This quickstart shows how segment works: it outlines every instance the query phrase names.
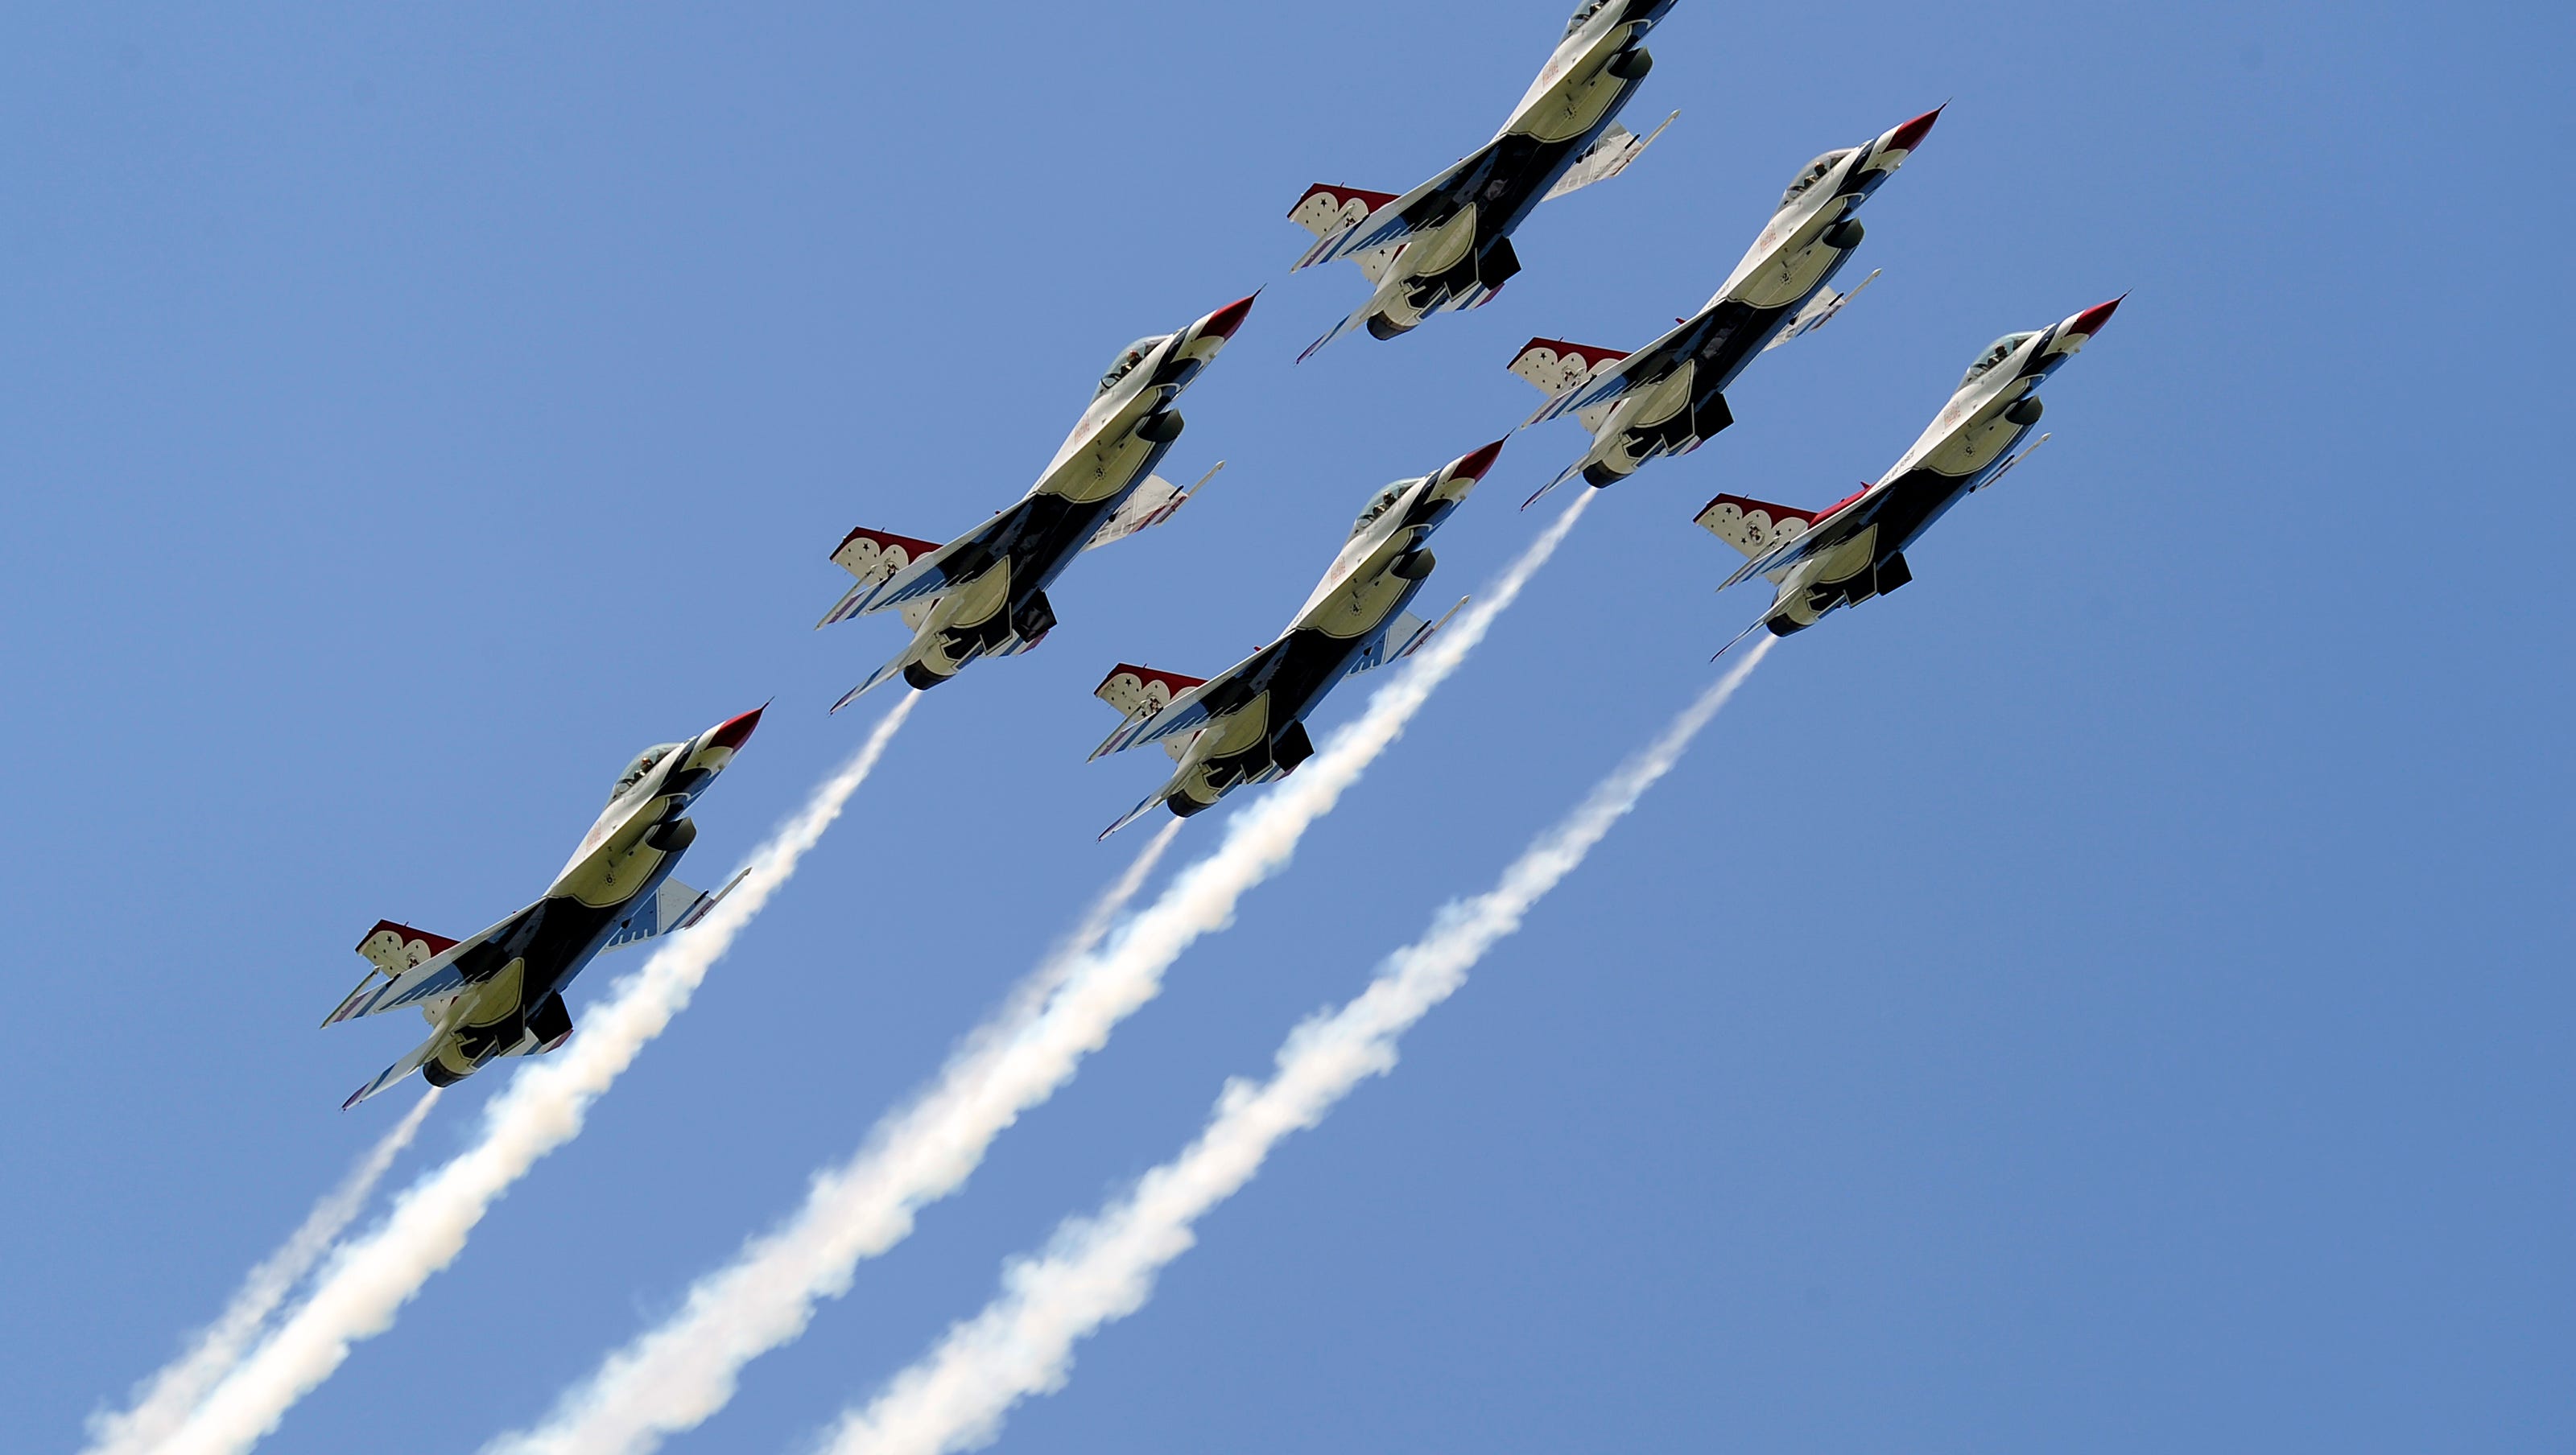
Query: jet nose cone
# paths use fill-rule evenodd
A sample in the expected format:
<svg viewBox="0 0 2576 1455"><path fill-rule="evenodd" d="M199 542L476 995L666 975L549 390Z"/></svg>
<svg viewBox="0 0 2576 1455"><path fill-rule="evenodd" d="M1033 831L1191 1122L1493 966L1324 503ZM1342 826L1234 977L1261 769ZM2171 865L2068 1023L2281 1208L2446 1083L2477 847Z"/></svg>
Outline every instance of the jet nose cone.
<svg viewBox="0 0 2576 1455"><path fill-rule="evenodd" d="M2066 332L2087 337L2097 334L2110 318L2125 298L2125 294L2120 297L2089 308L2078 315L2068 324Z"/></svg>
<svg viewBox="0 0 2576 1455"><path fill-rule="evenodd" d="M1243 323L1258 296L1258 292L1228 305L1209 316L1202 328L1202 333L1230 340Z"/></svg>
<svg viewBox="0 0 2576 1455"><path fill-rule="evenodd" d="M1452 474L1480 481L1497 459L1506 441L1497 440L1460 459L1452 468Z"/></svg>
<svg viewBox="0 0 2576 1455"><path fill-rule="evenodd" d="M1891 133L1886 145L1889 150L1909 151L1915 149L1928 134L1946 106L1946 101L1942 106L1903 123Z"/></svg>
<svg viewBox="0 0 2576 1455"><path fill-rule="evenodd" d="M752 735L766 709L765 705L730 719L716 728L711 735L709 745L731 751L738 750Z"/></svg>

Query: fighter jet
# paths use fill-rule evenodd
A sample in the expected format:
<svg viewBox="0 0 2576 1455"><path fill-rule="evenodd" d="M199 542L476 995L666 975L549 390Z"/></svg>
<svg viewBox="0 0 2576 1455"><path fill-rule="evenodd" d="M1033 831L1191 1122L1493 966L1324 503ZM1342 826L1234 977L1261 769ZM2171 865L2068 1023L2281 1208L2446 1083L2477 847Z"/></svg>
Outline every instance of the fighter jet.
<svg viewBox="0 0 2576 1455"><path fill-rule="evenodd" d="M1328 572L1279 637L1215 679L1202 679L1121 663L1094 693L1122 713L1123 724L1092 754L1094 758L1159 741L1179 764L1170 781L1102 833L1104 839L1163 802L1184 819L1203 811L1236 788L1286 776L1315 752L1303 720L1341 679L1405 657L1422 647L1457 609L1430 623L1406 609L1436 564L1425 543L1489 470L1503 446L1499 440L1422 477L1397 481L1372 494Z"/></svg>
<svg viewBox="0 0 2576 1455"><path fill-rule="evenodd" d="M573 1032L562 992L596 954L689 927L741 882L741 875L711 895L673 879L672 871L697 834L688 809L754 732L764 709L754 709L684 742L655 745L638 754L618 776L607 805L542 899L463 941L382 920L356 946L371 971L324 1022L325 1026L414 1005L432 1027L431 1037L345 1101L351 1107L418 1070L432 1086L450 1086L497 1058L551 1052Z"/></svg>
<svg viewBox="0 0 2576 1455"><path fill-rule="evenodd" d="M1784 637L1811 625L1829 612L1894 590L1913 579L1903 550L1964 496L1993 484L2048 438L2045 434L2013 453L2043 415L2036 389L2101 330L2121 302L2115 298L2041 330L2005 335L1981 352L1935 420L1879 481L1823 511L1812 512L1721 493L1696 518L1699 524L1744 554L1749 560L1719 590L1758 574L1777 584L1776 600L1756 624Z"/></svg>
<svg viewBox="0 0 2576 1455"><path fill-rule="evenodd" d="M1828 151L1802 168L1785 191L1772 217L1725 282L1701 310L1644 348L1630 354L1539 337L1530 341L1509 368L1551 398L1526 424L1574 414L1594 437L1591 447L1538 494L1579 475L1596 488L1627 478L1651 458L1688 453L1734 422L1723 393L1756 356L1827 323L1878 274L1842 294L1827 286L1862 240L1864 228L1853 215L1919 146L1940 115L1937 108L1856 147Z"/></svg>
<svg viewBox="0 0 2576 1455"><path fill-rule="evenodd" d="M1300 361L1363 323L1381 341L1409 331L1433 313L1481 306L1521 267L1509 237L1539 203L1618 175L1664 128L1641 140L1613 122L1654 63L1640 42L1674 0L1588 0L1575 11L1557 48L1496 136L1479 150L1403 196L1330 185L1311 187L1288 216L1319 238L1295 266L1299 269L1347 257L1357 264L1375 289L1367 303L1301 353Z"/></svg>
<svg viewBox="0 0 2576 1455"><path fill-rule="evenodd" d="M1034 485L1020 501L945 545L863 528L851 531L831 557L858 581L818 623L818 629L859 615L897 609L915 636L904 650L834 704L833 713L897 674L918 691L944 683L977 657L1014 655L1033 648L1057 622L1045 591L1083 550L1113 542L1169 519L1197 487L1181 489L1151 474L1183 431L1183 417L1171 406L1239 328L1255 300L1245 297L1173 333L1140 338L1117 353L1083 415Z"/></svg>

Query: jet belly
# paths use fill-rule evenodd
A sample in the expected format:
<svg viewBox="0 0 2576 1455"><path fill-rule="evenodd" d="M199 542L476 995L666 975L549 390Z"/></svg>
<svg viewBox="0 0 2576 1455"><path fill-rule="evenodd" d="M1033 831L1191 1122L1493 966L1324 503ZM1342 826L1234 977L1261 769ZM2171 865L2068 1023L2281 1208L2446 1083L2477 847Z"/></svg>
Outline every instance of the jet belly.
<svg viewBox="0 0 2576 1455"><path fill-rule="evenodd" d="M530 1028L550 997L556 997L599 952L638 900L657 890L676 865L679 853L646 850L654 864L633 882L633 892L609 904L595 904L569 893L550 893L509 934L459 961L467 982L449 996L424 1004L423 1013L443 1033L423 1069L434 1086L452 1084L497 1057L538 1049L545 1039Z"/></svg>
<svg viewBox="0 0 2576 1455"><path fill-rule="evenodd" d="M1087 429L1078 427L1043 473L1031 494L1056 496L1078 504L1093 504L1119 497L1145 476L1169 445L1146 440L1134 428L1166 394L1162 388L1150 387Z"/></svg>
<svg viewBox="0 0 2576 1455"><path fill-rule="evenodd" d="M1525 135L1542 141L1561 142L1586 134L1609 121L1636 82L1610 74L1608 63L1649 26L1632 22L1613 24L1587 45L1553 55L1496 136Z"/></svg>

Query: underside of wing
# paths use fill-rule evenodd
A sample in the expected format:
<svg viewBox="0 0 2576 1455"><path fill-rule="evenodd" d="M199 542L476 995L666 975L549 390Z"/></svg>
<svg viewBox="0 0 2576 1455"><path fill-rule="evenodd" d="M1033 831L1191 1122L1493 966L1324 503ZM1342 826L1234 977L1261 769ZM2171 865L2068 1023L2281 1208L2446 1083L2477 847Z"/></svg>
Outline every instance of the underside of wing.
<svg viewBox="0 0 2576 1455"><path fill-rule="evenodd" d="M1552 200L1613 177L1625 170L1679 115L1675 110L1653 132L1641 139L1614 122L1590 148L1579 156L1568 170L1543 197L1542 201Z"/></svg>
<svg viewBox="0 0 2576 1455"><path fill-rule="evenodd" d="M1457 163L1410 192L1379 203L1357 221L1346 223L1338 231L1323 235L1293 267L1292 271L1401 245L1446 221L1455 210L1442 195L1478 159L1472 156ZM1310 189L1309 199L1325 191L1363 197L1374 197L1381 194L1361 194L1349 189ZM1302 225L1311 225L1292 211Z"/></svg>
<svg viewBox="0 0 2576 1455"><path fill-rule="evenodd" d="M1221 711L1229 710L1243 696L1236 685L1257 674L1280 645L1274 643L1206 682L1169 673L1150 673L1159 683L1141 680L1150 670L1124 665L1114 670L1096 693L1109 701L1111 692L1121 690L1121 675L1139 674L1139 703L1152 710L1128 717L1090 756L1094 759L1148 743L1174 740L1205 725Z"/></svg>
<svg viewBox="0 0 2576 1455"><path fill-rule="evenodd" d="M1597 431L1612 406L1628 391L1651 381L1655 374L1654 366L1663 358L1661 352L1650 349L1629 355L1603 350L1578 381L1562 390L1524 422L1524 427L1574 414L1582 418L1588 430ZM1522 358L1529 358L1532 350L1542 346L1576 347L1535 339L1524 349ZM1517 361L1513 371L1522 372Z"/></svg>
<svg viewBox="0 0 2576 1455"><path fill-rule="evenodd" d="M826 626L894 603L879 603L874 597L891 581L936 556L943 548L939 544L859 527L850 532L830 558L853 576L857 582L816 625Z"/></svg>
<svg viewBox="0 0 2576 1455"><path fill-rule="evenodd" d="M1811 512L1730 495L1717 496L1698 516L1696 522L1747 556L1747 563L1721 584L1721 591L1757 575L1776 581L1801 558L1840 543L1863 525L1870 512L1857 506L1870 493L1865 489L1827 509Z"/></svg>
<svg viewBox="0 0 2576 1455"><path fill-rule="evenodd" d="M1554 417L1556 401L1612 370L1629 357L1627 352L1547 338L1532 338L1509 365L1509 370L1548 396L1550 402L1526 423ZM1597 429L1604 410L1587 409L1582 412L1587 429Z"/></svg>
<svg viewBox="0 0 2576 1455"><path fill-rule="evenodd" d="M417 937L424 933L383 921L361 944L358 951L375 967L322 1024L326 1026L419 1003L452 990L464 982L458 961L494 938L506 935L535 909L533 905L463 941L449 943L429 957L395 970L394 963L369 950L381 950L394 931Z"/></svg>
<svg viewBox="0 0 2576 1455"><path fill-rule="evenodd" d="M1174 700L1205 684L1203 679L1122 662L1112 670L1093 694L1121 713L1122 727L1157 716L1170 707ZM1177 760L1183 743L1168 735L1163 738L1164 746Z"/></svg>

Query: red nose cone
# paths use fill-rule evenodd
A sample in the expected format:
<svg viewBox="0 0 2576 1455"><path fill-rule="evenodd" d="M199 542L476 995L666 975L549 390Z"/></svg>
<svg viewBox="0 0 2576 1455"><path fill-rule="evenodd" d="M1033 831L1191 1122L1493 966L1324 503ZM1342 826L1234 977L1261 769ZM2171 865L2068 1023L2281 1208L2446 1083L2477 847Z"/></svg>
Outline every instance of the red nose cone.
<svg viewBox="0 0 2576 1455"><path fill-rule="evenodd" d="M1499 456L1505 441L1497 440L1461 459L1452 468L1453 476L1462 476L1480 481Z"/></svg>
<svg viewBox="0 0 2576 1455"><path fill-rule="evenodd" d="M2077 316L2068 328L2067 332L2088 337L2098 333L2124 299L2126 294L2086 310Z"/></svg>
<svg viewBox="0 0 2576 1455"><path fill-rule="evenodd" d="M761 706L727 721L715 729L711 737L710 746L737 751L752 735L758 725L765 708Z"/></svg>
<svg viewBox="0 0 2576 1455"><path fill-rule="evenodd" d="M1947 103L1943 106L1921 115L1903 124L1892 133L1887 144L1889 149L1907 151L1915 149L1932 128Z"/></svg>
<svg viewBox="0 0 2576 1455"><path fill-rule="evenodd" d="M1246 318L1258 294L1225 306L1209 317L1202 332L1230 340Z"/></svg>

